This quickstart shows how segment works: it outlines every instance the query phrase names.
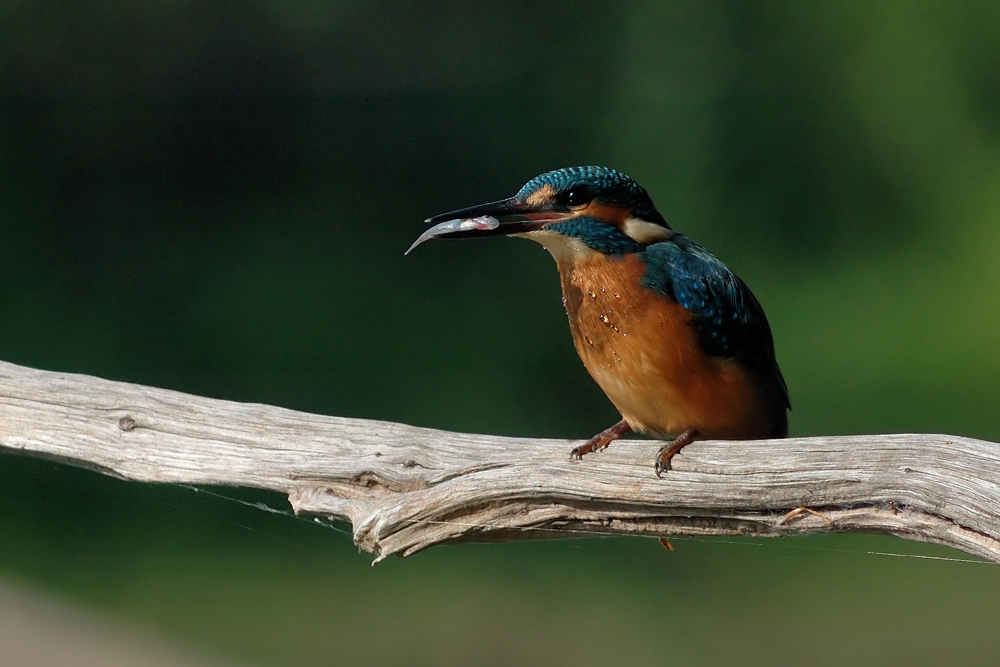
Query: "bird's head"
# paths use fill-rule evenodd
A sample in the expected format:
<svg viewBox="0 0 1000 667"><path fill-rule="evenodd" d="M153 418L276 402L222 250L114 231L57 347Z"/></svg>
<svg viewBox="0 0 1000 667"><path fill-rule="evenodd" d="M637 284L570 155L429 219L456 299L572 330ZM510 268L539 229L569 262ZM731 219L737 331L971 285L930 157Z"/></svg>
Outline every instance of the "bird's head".
<svg viewBox="0 0 1000 667"><path fill-rule="evenodd" d="M589 166L560 169L542 174L528 181L513 197L435 216L425 222L434 225L422 234L406 253L430 238L473 238L498 235L522 236L538 241L559 261L600 254L621 255L638 251L649 244L670 238L673 233L653 204L647 192L628 176L607 167Z"/></svg>

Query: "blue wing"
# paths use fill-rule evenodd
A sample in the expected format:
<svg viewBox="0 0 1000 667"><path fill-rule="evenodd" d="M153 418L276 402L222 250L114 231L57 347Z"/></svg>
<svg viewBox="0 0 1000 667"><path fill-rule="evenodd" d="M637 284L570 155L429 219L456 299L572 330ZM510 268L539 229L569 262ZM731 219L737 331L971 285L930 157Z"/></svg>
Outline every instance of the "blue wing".
<svg viewBox="0 0 1000 667"><path fill-rule="evenodd" d="M776 362L772 334L762 308L746 284L720 261L695 242L680 234L675 234L670 240L650 245L640 255L647 267L643 285L675 301L694 315L692 323L697 332L701 347L708 354L740 362L767 384L772 385L790 409L787 387Z"/></svg>

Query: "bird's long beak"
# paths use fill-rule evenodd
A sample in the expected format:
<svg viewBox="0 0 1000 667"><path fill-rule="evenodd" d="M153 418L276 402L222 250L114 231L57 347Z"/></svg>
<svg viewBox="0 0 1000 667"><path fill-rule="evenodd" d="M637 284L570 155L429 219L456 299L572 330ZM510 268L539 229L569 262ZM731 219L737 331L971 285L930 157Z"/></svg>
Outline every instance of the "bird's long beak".
<svg viewBox="0 0 1000 667"><path fill-rule="evenodd" d="M478 205L434 216L424 221L432 227L422 233L404 254L408 254L425 241L435 238L460 239L513 234L537 230L546 222L563 218L565 214L559 211L547 210L527 204L513 197L504 200Z"/></svg>

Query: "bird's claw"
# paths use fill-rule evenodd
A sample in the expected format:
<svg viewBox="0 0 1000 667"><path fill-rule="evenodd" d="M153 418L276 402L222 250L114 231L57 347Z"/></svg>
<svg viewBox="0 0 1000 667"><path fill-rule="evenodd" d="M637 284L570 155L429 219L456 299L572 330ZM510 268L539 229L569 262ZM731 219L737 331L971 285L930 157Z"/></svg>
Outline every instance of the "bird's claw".
<svg viewBox="0 0 1000 667"><path fill-rule="evenodd" d="M573 448L570 453L570 460L582 460L583 455L603 450L608 446L609 442L594 442L592 439L583 445Z"/></svg>
<svg viewBox="0 0 1000 667"><path fill-rule="evenodd" d="M669 444L662 447L657 454L654 466L654 471L657 477L660 479L663 473L672 469L671 460L682 448L699 438L700 434L694 429L688 429L679 435Z"/></svg>
<svg viewBox="0 0 1000 667"><path fill-rule="evenodd" d="M657 455L654 467L654 472L658 478L662 478L663 473L670 470L672 467L670 463L671 456L664 456L667 452L668 447L663 447Z"/></svg>
<svg viewBox="0 0 1000 667"><path fill-rule="evenodd" d="M596 435L582 445L572 449L570 453L570 460L580 460L586 454L605 449L610 443L619 438L624 434L631 431L631 427L626 421L622 421Z"/></svg>

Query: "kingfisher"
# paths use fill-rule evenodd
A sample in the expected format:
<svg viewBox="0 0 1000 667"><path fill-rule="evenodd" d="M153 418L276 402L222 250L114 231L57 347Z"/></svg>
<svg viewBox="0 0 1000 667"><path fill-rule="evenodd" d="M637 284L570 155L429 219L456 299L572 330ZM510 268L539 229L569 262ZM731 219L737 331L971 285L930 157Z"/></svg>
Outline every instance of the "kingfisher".
<svg viewBox="0 0 1000 667"><path fill-rule="evenodd" d="M574 346L587 370L620 413L622 419L570 452L574 460L601 449L629 432L670 440L657 454L653 468L657 477L671 468L671 459L685 446L698 439L743 440L787 437L790 397L776 358L772 334L762 307L745 282L699 244L669 226L643 187L626 175L608 167L586 166L553 170L529 180L513 197L433 216L424 222L432 226L419 236L407 253L431 238L461 239L502 235L528 238L541 244L555 260Z"/></svg>

